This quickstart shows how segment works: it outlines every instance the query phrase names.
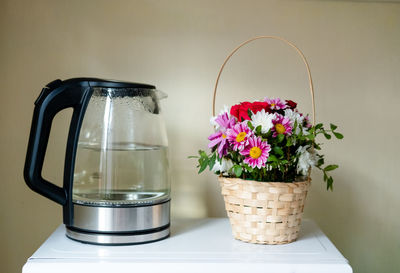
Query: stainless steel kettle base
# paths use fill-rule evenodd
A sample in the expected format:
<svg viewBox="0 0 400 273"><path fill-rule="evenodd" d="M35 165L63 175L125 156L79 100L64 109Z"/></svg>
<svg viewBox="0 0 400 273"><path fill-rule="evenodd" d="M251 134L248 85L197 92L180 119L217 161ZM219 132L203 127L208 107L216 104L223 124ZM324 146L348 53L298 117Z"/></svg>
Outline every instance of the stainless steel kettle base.
<svg viewBox="0 0 400 273"><path fill-rule="evenodd" d="M108 234L86 233L79 232L66 228L66 236L71 239L85 243L105 245L120 245L135 244L148 243L156 241L161 240L168 237L170 233L170 228L168 227L160 231L153 232L148 234L128 235L122 234L124 235L118 234Z"/></svg>
<svg viewBox="0 0 400 273"><path fill-rule="evenodd" d="M73 203L74 213L74 218L73 225L67 227L66 235L70 238L79 241L87 243L107 245L136 244L150 242L160 240L169 236L170 214L170 201L168 201L158 204L143 206L129 206L103 207L77 204Z"/></svg>

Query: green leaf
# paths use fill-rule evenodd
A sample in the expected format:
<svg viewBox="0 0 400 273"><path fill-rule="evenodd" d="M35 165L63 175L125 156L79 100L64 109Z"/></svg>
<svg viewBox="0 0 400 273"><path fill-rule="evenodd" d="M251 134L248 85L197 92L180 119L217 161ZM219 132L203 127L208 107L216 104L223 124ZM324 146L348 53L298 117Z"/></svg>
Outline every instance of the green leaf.
<svg viewBox="0 0 400 273"><path fill-rule="evenodd" d="M333 132L336 128L337 130L337 126L331 123L330 126L330 127Z"/></svg>
<svg viewBox="0 0 400 273"><path fill-rule="evenodd" d="M331 139L331 135L327 134L329 133L324 133L325 138L327 139Z"/></svg>
<svg viewBox="0 0 400 273"><path fill-rule="evenodd" d="M200 174L202 172L207 168L208 164L208 159L206 160L201 160L203 161L198 163L200 163L200 168L198 173Z"/></svg>
<svg viewBox="0 0 400 273"><path fill-rule="evenodd" d="M284 155L284 153L282 149L278 146L277 146L273 147L273 149L274 153L279 155L282 156Z"/></svg>
<svg viewBox="0 0 400 273"><path fill-rule="evenodd" d="M248 121L247 123L248 127L252 130L254 130L254 127L252 123L250 122L252 121Z"/></svg>
<svg viewBox="0 0 400 273"><path fill-rule="evenodd" d="M238 176L238 179L241 175L243 170L241 166L239 165L234 165L233 170L237 178Z"/></svg>
<svg viewBox="0 0 400 273"><path fill-rule="evenodd" d="M296 121L295 119L294 125L292 131L295 132L298 125L297 119Z"/></svg>
<svg viewBox="0 0 400 273"><path fill-rule="evenodd" d="M333 178L331 177L329 177L327 181L327 190L329 190L329 188L332 192L333 188Z"/></svg>
<svg viewBox="0 0 400 273"><path fill-rule="evenodd" d="M256 135L260 135L261 134L261 130L262 126L260 125L258 126L257 126L255 130L256 134Z"/></svg>
<svg viewBox="0 0 400 273"><path fill-rule="evenodd" d="M324 158L320 157L318 160L317 165L318 166L320 167L321 166L324 164Z"/></svg>
<svg viewBox="0 0 400 273"><path fill-rule="evenodd" d="M278 134L277 137L277 142L279 143L283 141L285 137L285 135L283 134Z"/></svg>
<svg viewBox="0 0 400 273"><path fill-rule="evenodd" d="M199 155L203 158L208 158L208 157L205 151L201 150L199 150Z"/></svg>
<svg viewBox="0 0 400 273"><path fill-rule="evenodd" d="M314 140L315 139L315 135L310 133L311 134L306 135L307 138L311 140Z"/></svg>
<svg viewBox="0 0 400 273"><path fill-rule="evenodd" d="M270 162L277 162L278 160L276 157L276 156L270 154L267 161Z"/></svg>
<svg viewBox="0 0 400 273"><path fill-rule="evenodd" d="M214 167L216 159L216 153L214 153L211 158L210 158L208 163L209 169L210 170L212 170L213 166Z"/></svg>
<svg viewBox="0 0 400 273"><path fill-rule="evenodd" d="M334 170L338 168L340 166L336 165L330 165L326 166L323 170L326 172Z"/></svg>
<svg viewBox="0 0 400 273"><path fill-rule="evenodd" d="M254 114L253 113L250 109L250 107L247 111L249 118L252 118L250 117Z"/></svg>
<svg viewBox="0 0 400 273"><path fill-rule="evenodd" d="M253 168L250 166L246 164L244 166L247 171L247 172L252 173L253 172Z"/></svg>
<svg viewBox="0 0 400 273"><path fill-rule="evenodd" d="M317 130L322 128L324 126L322 125L324 124L320 123L316 125L315 128Z"/></svg>
<svg viewBox="0 0 400 273"><path fill-rule="evenodd" d="M292 146L293 142L292 144L292 139L289 137L287 140L286 146L288 147Z"/></svg>
<svg viewBox="0 0 400 273"><path fill-rule="evenodd" d="M188 156L189 159L195 158L199 158L199 156Z"/></svg>
<svg viewBox="0 0 400 273"><path fill-rule="evenodd" d="M343 139L343 135L341 133L333 132L333 133L337 139Z"/></svg>
<svg viewBox="0 0 400 273"><path fill-rule="evenodd" d="M303 135L303 127L300 123L299 125L299 132L298 136L302 137L301 136Z"/></svg>

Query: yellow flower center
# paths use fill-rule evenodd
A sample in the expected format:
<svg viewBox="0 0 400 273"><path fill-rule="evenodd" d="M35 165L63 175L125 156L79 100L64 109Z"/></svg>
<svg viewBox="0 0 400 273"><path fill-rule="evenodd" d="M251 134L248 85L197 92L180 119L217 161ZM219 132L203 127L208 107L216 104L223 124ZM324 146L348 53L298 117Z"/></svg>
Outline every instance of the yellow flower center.
<svg viewBox="0 0 400 273"><path fill-rule="evenodd" d="M237 135L236 140L237 142L241 142L245 139L246 135L246 133L245 132L241 132Z"/></svg>
<svg viewBox="0 0 400 273"><path fill-rule="evenodd" d="M285 128L282 124L279 123L275 125L275 129L278 134L282 134L285 133L286 129Z"/></svg>
<svg viewBox="0 0 400 273"><path fill-rule="evenodd" d="M228 137L224 134L222 134L222 138L226 139L224 138Z"/></svg>
<svg viewBox="0 0 400 273"><path fill-rule="evenodd" d="M256 159L260 157L262 153L262 150L258 147L253 147L251 148L249 153L252 158Z"/></svg>
<svg viewBox="0 0 400 273"><path fill-rule="evenodd" d="M273 107L277 104L272 103L271 106L272 107Z"/></svg>

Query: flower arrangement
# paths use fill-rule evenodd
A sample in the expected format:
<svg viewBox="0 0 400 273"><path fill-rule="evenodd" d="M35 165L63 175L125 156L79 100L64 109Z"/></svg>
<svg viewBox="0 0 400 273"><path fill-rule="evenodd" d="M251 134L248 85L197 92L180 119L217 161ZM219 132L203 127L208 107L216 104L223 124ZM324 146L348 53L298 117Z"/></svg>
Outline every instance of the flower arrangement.
<svg viewBox="0 0 400 273"><path fill-rule="evenodd" d="M229 108L225 107L218 116L211 118L211 123L215 128L215 132L208 137L210 154L200 149L198 159L199 173L203 172L207 167L219 176L266 182L293 182L303 180L309 173L312 167L316 167L322 171L324 180L327 184L327 189L333 189L333 178L328 173L337 168L335 164L325 166L324 156L320 154L321 144L315 142L316 136L323 134L328 141L333 135L338 139L342 139L343 135L336 131L337 125L330 124L330 130L325 129L323 124L319 123L314 126L310 123L308 115L301 114L297 108L297 103L291 100L282 100L278 98L272 99L266 98L262 101L248 102L242 102Z"/></svg>

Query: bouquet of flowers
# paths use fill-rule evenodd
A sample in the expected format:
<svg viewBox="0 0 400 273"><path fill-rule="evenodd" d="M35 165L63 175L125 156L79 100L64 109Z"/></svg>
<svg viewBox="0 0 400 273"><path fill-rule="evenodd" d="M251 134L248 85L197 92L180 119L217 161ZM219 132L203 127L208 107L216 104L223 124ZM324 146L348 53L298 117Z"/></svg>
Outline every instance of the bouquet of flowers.
<svg viewBox="0 0 400 273"><path fill-rule="evenodd" d="M207 167L219 176L264 182L287 182L304 181L304 177L309 175L312 167L316 167L322 171L324 180L327 184L327 189L333 189L333 179L328 173L339 166L334 164L325 166L324 156L320 154L321 144L315 142L316 136L323 134L328 141L333 135L338 139L342 139L343 135L336 131L337 125L330 124L330 129L325 129L323 123L312 125L308 116L298 112L297 103L291 100L286 100L266 98L262 101L248 102L242 102L229 108L225 107L218 116L210 118L216 132L208 136L210 153L200 150L198 158L199 173L203 172Z"/></svg>

